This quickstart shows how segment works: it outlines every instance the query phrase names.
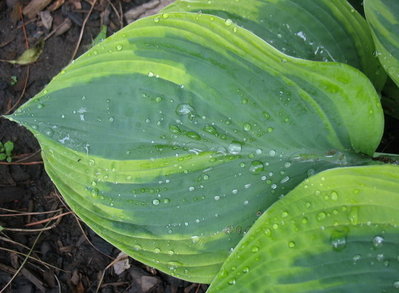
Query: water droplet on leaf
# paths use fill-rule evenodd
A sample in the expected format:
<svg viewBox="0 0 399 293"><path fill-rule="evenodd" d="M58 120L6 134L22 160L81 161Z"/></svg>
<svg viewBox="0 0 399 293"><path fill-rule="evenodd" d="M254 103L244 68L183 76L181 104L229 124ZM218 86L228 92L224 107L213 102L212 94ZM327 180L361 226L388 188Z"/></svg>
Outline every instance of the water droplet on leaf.
<svg viewBox="0 0 399 293"><path fill-rule="evenodd" d="M253 174L258 174L264 170L264 166L262 162L260 161L252 161L250 167L249 166L249 171Z"/></svg>

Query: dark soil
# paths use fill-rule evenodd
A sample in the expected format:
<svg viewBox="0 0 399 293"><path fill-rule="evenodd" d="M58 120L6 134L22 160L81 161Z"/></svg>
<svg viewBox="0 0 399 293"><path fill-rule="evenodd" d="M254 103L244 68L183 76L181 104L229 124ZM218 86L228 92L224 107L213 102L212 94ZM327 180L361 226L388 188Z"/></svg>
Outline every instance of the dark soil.
<svg viewBox="0 0 399 293"><path fill-rule="evenodd" d="M166 275L133 260L129 258L130 268L118 275L110 265L120 252L100 238L74 216L63 202L54 186L45 172L41 161L39 144L29 131L5 119L0 119L0 142L12 141L15 146L12 163L0 162L0 226L15 230L3 230L0 234L0 292L25 260L25 256L33 246L32 257L24 264L23 268L4 292L30 293L35 292L95 292L99 285L99 292L182 292L186 293L205 292L206 286L182 281ZM0 0L0 59L7 60L15 59L25 51L28 43L32 48L41 38L49 37L45 42L44 49L37 62L30 65L23 66L0 62L0 114L9 113L32 97L39 91L64 67L70 62L82 28L82 23L90 8L90 3L78 0L54 1L49 5L57 2L63 3L58 9L50 13L54 19L52 28L48 30L40 25L40 16L30 19L22 15L21 10L29 1L8 0L4 1ZM115 13L121 14L148 1L144 0L112 0L111 2L99 0L87 23L77 55L86 51L99 32L102 21L108 22L108 36L120 28L121 18ZM398 120L387 117L385 135L379 151L390 153L399 153ZM64 34L48 36L52 30L68 18L72 24ZM64 213L56 219L41 224L35 223ZM104 11L109 11L109 21L104 15ZM50 228L42 233L37 230ZM32 211L37 214L25 214ZM50 211L56 212L43 214Z"/></svg>
<svg viewBox="0 0 399 293"><path fill-rule="evenodd" d="M0 232L0 292L22 264L27 253L33 248L31 256L43 262L30 258L16 277L4 292L30 293L35 292L95 292L100 284L99 292L185 292L205 292L206 286L182 281L166 275L133 260L129 258L130 268L118 275L110 265L120 252L99 237L75 217L64 204L45 171L41 161L39 144L29 131L5 119L0 119L0 142L12 141L15 146L11 165L1 161L0 170L0 225L9 229ZM11 60L18 58L26 49L28 42L31 48L41 39L47 37L54 28L67 19L71 20L72 26L62 35L49 37L45 42L44 49L37 62L24 66L0 62L0 114L10 113L38 92L64 67L70 62L82 28L82 23L90 8L90 3L78 0L66 1L56 10L50 13L54 20L50 31L40 25L40 16L30 19L20 12L30 1L0 1L0 59ZM86 51L100 30L100 26L105 19L108 28L108 36L120 28L121 19L107 1L98 1L86 25L77 56ZM120 14L135 8L148 1L144 0L126 1L115 0L111 2ZM68 213L51 221L31 226L26 226L64 213ZM109 11L109 21L104 15L104 11ZM37 231L46 227L51 229L41 232ZM81 3L81 9L74 7ZM31 211L37 214L23 214ZM143 11L147 15L153 11ZM57 211L52 213L42 214L49 211Z"/></svg>

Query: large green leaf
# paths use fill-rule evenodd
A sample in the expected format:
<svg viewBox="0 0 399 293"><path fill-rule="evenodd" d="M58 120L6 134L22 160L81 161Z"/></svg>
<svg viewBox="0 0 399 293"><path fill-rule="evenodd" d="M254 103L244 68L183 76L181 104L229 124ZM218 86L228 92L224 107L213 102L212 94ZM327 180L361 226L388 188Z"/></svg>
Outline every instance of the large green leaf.
<svg viewBox="0 0 399 293"><path fill-rule="evenodd" d="M306 180L267 210L257 221L238 245L225 263L207 293L219 292L271 292L298 293L313 292L349 292L397 292L399 288L399 230L399 167L391 165L378 166L339 168L322 172Z"/></svg>
<svg viewBox="0 0 399 293"><path fill-rule="evenodd" d="M241 26L253 32L284 53L296 57L318 61L334 61L349 64L363 71L371 79L378 90L382 89L386 76L375 55L375 48L369 28L363 17L345 0L244 0L219 0L215 1L203 0L178 0L165 8L163 12L198 12L216 15Z"/></svg>
<svg viewBox="0 0 399 293"><path fill-rule="evenodd" d="M399 87L399 1L393 0L365 0L364 3L366 18L371 28L375 44L376 44L377 54L382 64L389 75Z"/></svg>
<svg viewBox="0 0 399 293"><path fill-rule="evenodd" d="M331 167L367 162L360 153L372 155L380 141L383 125L383 117L379 99L372 85L362 73L344 64L313 62L288 57L244 29L215 16L178 13L153 16L136 22L93 48L58 75L46 88L9 118L26 126L35 134L40 142L47 172L74 211L97 233L138 260L184 279L201 282L210 282L229 253L260 214L281 196L289 191L309 175Z"/></svg>

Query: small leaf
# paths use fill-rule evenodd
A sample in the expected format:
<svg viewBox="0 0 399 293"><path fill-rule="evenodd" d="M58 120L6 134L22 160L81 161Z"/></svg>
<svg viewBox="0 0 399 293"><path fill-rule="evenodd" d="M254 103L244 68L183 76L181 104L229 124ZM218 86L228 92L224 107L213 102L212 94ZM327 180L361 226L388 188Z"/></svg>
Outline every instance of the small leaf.
<svg viewBox="0 0 399 293"><path fill-rule="evenodd" d="M33 63L37 61L41 54L43 50L44 46L44 41L40 41L34 48L27 49L22 55L15 60L8 60L6 61L12 64L24 65L28 65Z"/></svg>
<svg viewBox="0 0 399 293"><path fill-rule="evenodd" d="M11 156L12 152L14 149L14 143L11 141L6 141L8 142L4 143L5 154L8 156Z"/></svg>
<svg viewBox="0 0 399 293"><path fill-rule="evenodd" d="M399 167L392 165L332 169L322 172L306 180L267 210L250 229L227 260L209 288L208 293L263 292L305 293L318 292L338 292L342 293L363 292L371 293L380 292L396 292L399 287L399 264L398 259L399 233Z"/></svg>
<svg viewBox="0 0 399 293"><path fill-rule="evenodd" d="M104 40L106 39L107 30L107 26L106 25L102 25L100 31L96 37L92 42L92 46L94 46L100 43Z"/></svg>
<svg viewBox="0 0 399 293"><path fill-rule="evenodd" d="M7 158L6 154L0 152L0 160L2 161L6 159Z"/></svg>

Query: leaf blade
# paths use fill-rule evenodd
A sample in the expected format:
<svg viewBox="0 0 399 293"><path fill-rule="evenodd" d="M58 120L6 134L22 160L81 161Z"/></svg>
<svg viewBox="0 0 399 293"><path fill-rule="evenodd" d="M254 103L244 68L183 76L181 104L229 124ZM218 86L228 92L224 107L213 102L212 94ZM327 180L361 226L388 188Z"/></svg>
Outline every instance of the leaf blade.
<svg viewBox="0 0 399 293"><path fill-rule="evenodd" d="M247 31L214 16L175 13L166 17L159 15L136 22L93 48L58 75L44 90L10 117L27 127L37 136L41 145L46 169L68 203L97 233L133 257L178 277L199 282L210 282L229 253L256 218L282 194L286 193L309 175L334 166L366 163L369 159L358 153L373 154L382 134L383 118L378 96L371 83L358 71L343 64L311 62L286 56ZM340 78L325 77L338 73Z"/></svg>
<svg viewBox="0 0 399 293"><path fill-rule="evenodd" d="M334 169L322 172L300 184L283 199L275 203L254 225L240 243L227 261L211 286L208 292L242 292L243 288L254 292L282 292L352 292L360 290L364 292L374 292L384 290L390 292L396 289L399 266L393 261L396 257L395 246L399 240L399 236L395 228L399 220L397 213L399 167L392 165L380 166L356 167Z"/></svg>
<svg viewBox="0 0 399 293"><path fill-rule="evenodd" d="M399 87L399 39L398 35L399 31L398 24L399 6L396 1L382 1L384 0L370 1L365 0L364 3L366 18L371 28L379 59L388 74Z"/></svg>
<svg viewBox="0 0 399 293"><path fill-rule="evenodd" d="M294 57L317 61L341 62L356 67L365 73L373 82L377 90L381 90L385 82L386 76L374 54L375 48L369 28L365 20L347 1L331 0L314 1L310 0L300 1L281 1L267 0L233 1L179 0L161 10L165 13L176 12L193 12L210 14L235 22L239 25L251 31L284 53Z"/></svg>

